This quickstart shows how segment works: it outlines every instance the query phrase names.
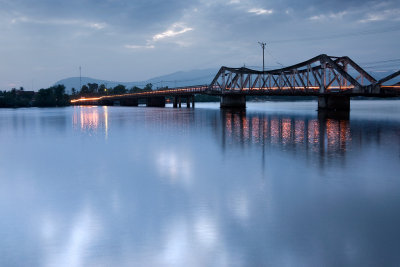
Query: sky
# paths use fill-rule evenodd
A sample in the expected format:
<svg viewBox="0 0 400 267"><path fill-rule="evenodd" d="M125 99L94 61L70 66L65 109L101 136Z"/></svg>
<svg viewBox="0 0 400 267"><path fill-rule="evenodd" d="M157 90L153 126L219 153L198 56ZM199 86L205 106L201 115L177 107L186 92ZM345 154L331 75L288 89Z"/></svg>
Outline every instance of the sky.
<svg viewBox="0 0 400 267"><path fill-rule="evenodd" d="M45 88L64 78L79 76L79 65L82 69L82 76L123 82L144 80L169 73L196 69L217 68L221 66L239 67L244 65L255 68L262 66L262 50L258 42L266 42L265 63L267 69L289 66L323 53L334 56L348 56L369 70L379 71L400 70L400 0L381 1L351 0L282 0L278 1L244 0L105 0L0 0L0 91L22 86L27 90Z"/></svg>

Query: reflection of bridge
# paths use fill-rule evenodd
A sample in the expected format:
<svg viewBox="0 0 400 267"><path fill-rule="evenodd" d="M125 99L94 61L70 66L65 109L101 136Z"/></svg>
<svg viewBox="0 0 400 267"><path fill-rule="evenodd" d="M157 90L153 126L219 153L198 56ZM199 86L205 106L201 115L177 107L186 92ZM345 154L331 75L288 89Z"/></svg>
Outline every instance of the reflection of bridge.
<svg viewBox="0 0 400 267"><path fill-rule="evenodd" d="M199 94L215 95L221 97L221 107L245 107L246 96L253 95L311 96L318 96L318 107L322 109L343 110L350 110L350 96L383 97L391 97L400 96L400 83L398 79L400 75L400 70L380 80L374 78L348 57L331 57L323 54L301 63L285 68L267 71L258 71L246 68L234 68L222 67L209 85L193 86L180 88L164 89L155 91L77 99L70 101L75 104L90 104L111 105L118 101L121 105L132 106L137 106L140 99L145 99L147 106L165 106L165 97L173 97L173 107L181 107L182 99L186 100L187 106L190 107L190 102L194 107L194 95Z"/></svg>
<svg viewBox="0 0 400 267"><path fill-rule="evenodd" d="M233 151L254 149L261 151L263 164L268 161L264 154L271 155L271 150L288 153L297 156L319 161L321 167L334 162L337 158L344 162L348 154L361 155L366 147L382 146L386 145L400 149L400 141L398 134L400 127L398 123L385 120L368 121L358 120L351 121L346 118L338 117L334 118L323 116L312 116L304 114L278 114L248 112L241 110L223 109L213 120L214 133L223 149L228 154L234 154ZM390 140L390 142L383 141Z"/></svg>
<svg viewBox="0 0 400 267"><path fill-rule="evenodd" d="M246 110L224 109L219 112L212 110L204 110L200 112L178 112L170 108L164 112L152 109L142 109L139 113L144 121L145 132L149 131L165 133L178 130L182 135L190 135L201 130L212 130L223 150L229 150L259 148L264 152L276 148L280 151L295 153L312 157L316 156L321 159L342 158L348 153L358 154L362 148L368 145L381 145L386 142L389 146L395 146L400 148L400 140L398 136L400 129L399 123L380 119L371 121L355 120L350 121L347 117L335 117L315 116L304 114L273 114L262 112L246 112ZM104 132L104 137L108 138L109 130L120 125L121 120L131 120L132 116L122 116L115 120L116 117L112 115L115 110L105 107L75 107L72 120L74 128L91 134Z"/></svg>
<svg viewBox="0 0 400 267"><path fill-rule="evenodd" d="M244 111L232 110L223 110L221 114L222 125L219 131L222 135L222 143L223 147L236 144L241 146L246 145L273 146L284 147L284 150L291 150L295 151L304 150L321 155L326 153L332 155L345 153L349 144L352 139L349 120L344 118L340 119L334 119L324 117L294 116L258 114L248 114Z"/></svg>

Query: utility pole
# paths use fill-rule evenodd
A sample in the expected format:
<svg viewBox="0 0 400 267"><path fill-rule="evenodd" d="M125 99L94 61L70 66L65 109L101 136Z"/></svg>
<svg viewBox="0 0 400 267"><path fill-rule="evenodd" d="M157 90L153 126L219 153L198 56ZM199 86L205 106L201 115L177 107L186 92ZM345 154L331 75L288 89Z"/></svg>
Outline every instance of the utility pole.
<svg viewBox="0 0 400 267"><path fill-rule="evenodd" d="M264 81L265 83L264 78L265 65L264 58L264 52L266 44L265 42L258 42L262 48L263 52L263 70L262 68L263 74L263 87L264 85Z"/></svg>

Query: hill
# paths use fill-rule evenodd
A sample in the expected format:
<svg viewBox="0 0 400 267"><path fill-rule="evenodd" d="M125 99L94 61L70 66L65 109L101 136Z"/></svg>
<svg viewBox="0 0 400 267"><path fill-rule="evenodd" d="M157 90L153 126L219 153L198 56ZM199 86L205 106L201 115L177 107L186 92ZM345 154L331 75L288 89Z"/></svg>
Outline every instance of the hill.
<svg viewBox="0 0 400 267"><path fill-rule="evenodd" d="M143 81L123 82L98 79L87 77L82 77L81 85L84 85L90 83L104 84L107 88L114 87L119 84L125 85L127 88L131 88L135 86L142 88L148 83L152 83L154 88L167 86L171 88L172 87L189 86L194 85L209 84L217 73L219 69L204 69L200 70L183 71L177 72L166 75L156 77ZM71 77L57 81L54 85L63 84L66 88L66 93L71 93L72 88L76 89L80 87L80 77Z"/></svg>

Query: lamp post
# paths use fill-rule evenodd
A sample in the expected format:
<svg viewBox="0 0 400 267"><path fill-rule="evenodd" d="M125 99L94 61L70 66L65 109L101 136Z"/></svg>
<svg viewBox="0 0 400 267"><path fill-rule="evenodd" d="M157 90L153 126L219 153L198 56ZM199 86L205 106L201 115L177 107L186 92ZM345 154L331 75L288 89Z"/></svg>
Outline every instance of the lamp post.
<svg viewBox="0 0 400 267"><path fill-rule="evenodd" d="M258 42L262 48L263 52L263 70L262 68L263 74L263 87L264 85L264 81L265 83L264 78L264 70L265 66L264 59L264 52L266 44L265 42Z"/></svg>

